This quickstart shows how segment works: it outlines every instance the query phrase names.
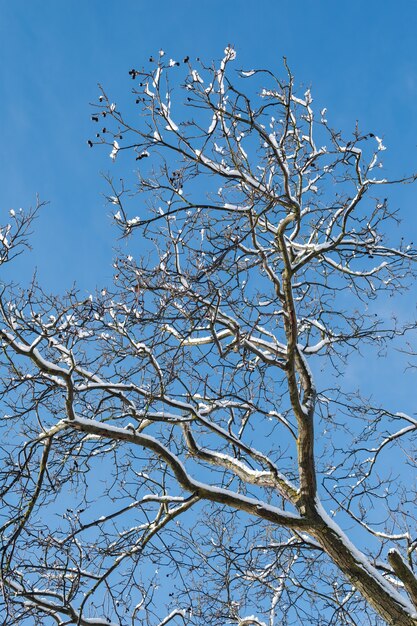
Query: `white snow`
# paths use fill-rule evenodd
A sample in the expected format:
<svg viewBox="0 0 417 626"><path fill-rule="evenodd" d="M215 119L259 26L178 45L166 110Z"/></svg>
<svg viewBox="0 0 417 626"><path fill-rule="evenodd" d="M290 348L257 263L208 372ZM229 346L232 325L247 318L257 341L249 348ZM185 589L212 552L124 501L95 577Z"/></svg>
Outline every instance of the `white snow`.
<svg viewBox="0 0 417 626"><path fill-rule="evenodd" d="M191 72L192 77L193 81L199 83L203 84L204 82L200 75L198 74L197 70L193 69Z"/></svg>
<svg viewBox="0 0 417 626"><path fill-rule="evenodd" d="M385 151L386 149L387 148L383 145L381 137L375 136L375 140L377 141L378 147L378 151Z"/></svg>
<svg viewBox="0 0 417 626"><path fill-rule="evenodd" d="M154 88L158 89L160 77L162 72L162 70L159 66L156 70L153 80L153 84Z"/></svg>
<svg viewBox="0 0 417 626"><path fill-rule="evenodd" d="M209 128L208 129L207 133L210 135L215 129L217 124L218 118L216 111L213 115L212 121Z"/></svg>
<svg viewBox="0 0 417 626"><path fill-rule="evenodd" d="M227 61L233 60L237 57L236 52L231 46L227 46L224 51L225 57Z"/></svg>
<svg viewBox="0 0 417 626"><path fill-rule="evenodd" d="M109 156L114 162L116 158L119 150L120 150L120 147L117 141L114 141L113 144L113 148Z"/></svg>

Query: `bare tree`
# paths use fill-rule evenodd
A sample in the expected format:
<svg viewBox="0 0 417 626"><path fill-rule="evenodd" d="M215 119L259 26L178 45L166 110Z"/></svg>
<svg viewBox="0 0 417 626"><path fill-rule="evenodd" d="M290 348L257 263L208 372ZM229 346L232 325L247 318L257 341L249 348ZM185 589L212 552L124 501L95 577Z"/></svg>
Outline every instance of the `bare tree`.
<svg viewBox="0 0 417 626"><path fill-rule="evenodd" d="M169 623L254 626L289 624L417 625L417 581L414 575L416 539L414 496L409 476L416 463L413 445L417 421L411 416L375 405L359 390L349 388L344 373L360 349L368 360L407 330L371 306L376 298L400 292L413 282L417 252L405 242L390 244L395 215L378 192L392 182L410 183L414 177L393 181L380 177L382 139L355 129L349 140L330 128L323 112L314 114L310 90L297 96L289 69L284 82L267 70L236 71L233 84L229 67L236 54L229 46L219 65L179 63L160 53L149 69L130 70L136 109L125 118L103 89L92 117L98 129L94 144L106 145L116 169L138 161L138 172L131 181L108 178L115 221L134 251L116 257L114 284L87 297L72 289L62 298L48 295L34 281L27 290L10 283L1 291L1 533L2 624L163 625ZM1 264L8 261L24 242L31 217L18 214L1 233ZM185 69L184 85L176 76Z"/></svg>

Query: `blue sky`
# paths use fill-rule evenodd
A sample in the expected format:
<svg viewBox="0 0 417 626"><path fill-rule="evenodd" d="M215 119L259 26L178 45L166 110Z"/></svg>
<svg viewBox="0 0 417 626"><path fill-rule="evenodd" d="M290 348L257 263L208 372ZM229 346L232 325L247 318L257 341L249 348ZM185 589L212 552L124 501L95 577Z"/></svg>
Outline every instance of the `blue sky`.
<svg viewBox="0 0 417 626"><path fill-rule="evenodd" d="M387 175L393 178L417 171L417 0L344 0L155 0L0 0L0 223L6 222L9 210L34 205L37 196L49 202L36 223L32 241L33 251L20 257L12 268L15 281L25 284L36 268L39 281L49 291L62 291L76 281L85 294L105 285L111 280L113 251L118 235L110 216L111 210L105 201L106 185L100 174L113 171L108 149L88 148L86 141L97 131L89 119L92 111L89 103L97 100L99 82L120 106L127 101L132 85L128 70L139 66L162 47L173 58L219 59L229 43L237 49L237 68L267 67L282 73L282 56L286 56L302 92L310 85L317 110L327 106L330 125L350 133L358 119L361 130L379 135L387 147L384 157ZM387 189L392 208L401 210L404 234L417 241L417 185ZM406 385L415 384L415 371L405 377L395 355L387 368L391 385L386 385L385 397L395 410L415 411L415 398L406 399ZM363 378L373 393L381 387L378 371L365 360L352 363L345 377L354 386ZM395 302L397 310L405 310L411 303L410 314L415 317L415 291L405 303Z"/></svg>
<svg viewBox="0 0 417 626"><path fill-rule="evenodd" d="M349 2L293 0L260 0L256 3L239 0L220 1L160 0L156 3L139 0L108 1L98 0L0 0L0 101L1 105L0 180L0 210L3 217L12 208L34 204L36 195L50 203L36 224L32 253L19 259L14 275L24 281L37 266L39 279L49 290L62 290L76 279L81 288L88 291L106 282L111 276L112 247L116 236L103 195L107 188L99 173L112 170L106 150L89 150L85 142L93 132L89 103L96 100L100 81L119 103L130 94L131 82L127 72L133 66L139 66L162 46L172 57L199 56L208 61L221 56L228 42L237 48L239 67L265 66L282 72L282 56L286 55L299 85L311 86L317 107L326 106L333 127L351 131L357 118L363 130L382 135L389 150L383 155L393 177L417 169L417 120L416 109L417 83L417 1L403 0L397 3L353 0ZM415 227L415 203L417 188L395 189L392 206L401 207L408 232Z"/></svg>

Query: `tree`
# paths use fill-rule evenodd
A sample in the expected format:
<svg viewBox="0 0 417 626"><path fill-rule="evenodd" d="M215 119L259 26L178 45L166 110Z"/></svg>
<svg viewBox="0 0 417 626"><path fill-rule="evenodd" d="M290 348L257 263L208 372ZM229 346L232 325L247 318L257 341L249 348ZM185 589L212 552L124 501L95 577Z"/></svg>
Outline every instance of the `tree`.
<svg viewBox="0 0 417 626"><path fill-rule="evenodd" d="M116 168L139 161L134 181L108 179L115 223L136 244L135 253L116 257L114 284L86 298L73 288L63 297L50 296L34 281L27 290L10 283L1 290L1 452L3 624L154 625L173 621L186 624L387 624L417 625L417 581L414 575L416 536L409 472L414 467L413 438L417 422L412 416L381 407L348 385L343 374L360 349L369 359L409 329L377 312L372 302L407 288L415 277L416 251L404 242L390 244L395 214L377 192L392 182L412 182L415 176L392 181L377 176L383 144L378 136L356 130L348 141L328 125L324 111L314 114L310 90L298 97L289 68L284 82L267 70L238 71L232 83L229 67L236 55L230 46L218 66L168 60L162 51L149 69L131 70L136 110L126 118L102 89L92 119L106 125L88 145L107 145ZM33 214L18 213L1 232L1 263L7 263L25 245ZM181 84L185 97L178 99L170 83ZM185 84L175 74L185 67ZM395 468L388 462L395 453Z"/></svg>

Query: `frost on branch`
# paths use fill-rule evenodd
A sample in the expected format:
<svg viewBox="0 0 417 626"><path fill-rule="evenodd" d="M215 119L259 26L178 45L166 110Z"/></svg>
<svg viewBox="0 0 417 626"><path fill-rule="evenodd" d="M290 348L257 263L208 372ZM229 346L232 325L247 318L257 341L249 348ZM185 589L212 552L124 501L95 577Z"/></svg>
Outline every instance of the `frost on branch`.
<svg viewBox="0 0 417 626"><path fill-rule="evenodd" d="M86 295L71 289L61 300L46 294L35 283L26 291L10 286L1 292L2 388L2 553L1 568L7 624L142 624L274 625L291 623L416 625L414 564L415 534L409 471L417 422L404 406L387 409L367 399L367 389L350 388L347 373L361 351L370 367L378 364L377 356L413 326L402 327L384 313L391 294L400 295L415 279L416 252L411 241L393 238L388 179L375 173L382 169L383 141L371 132L356 130L347 137L331 128L327 111L316 112L311 89L297 90L289 69L284 80L265 70L239 68L235 50L229 45L217 65L174 61L161 51L146 67L128 71L133 89L132 108L124 113L102 88L92 121L106 120L96 138L113 160L107 197L116 226L128 242L114 261L114 282ZM3 249L13 252L12 230L3 232ZM380 315L373 301L382 302Z"/></svg>

